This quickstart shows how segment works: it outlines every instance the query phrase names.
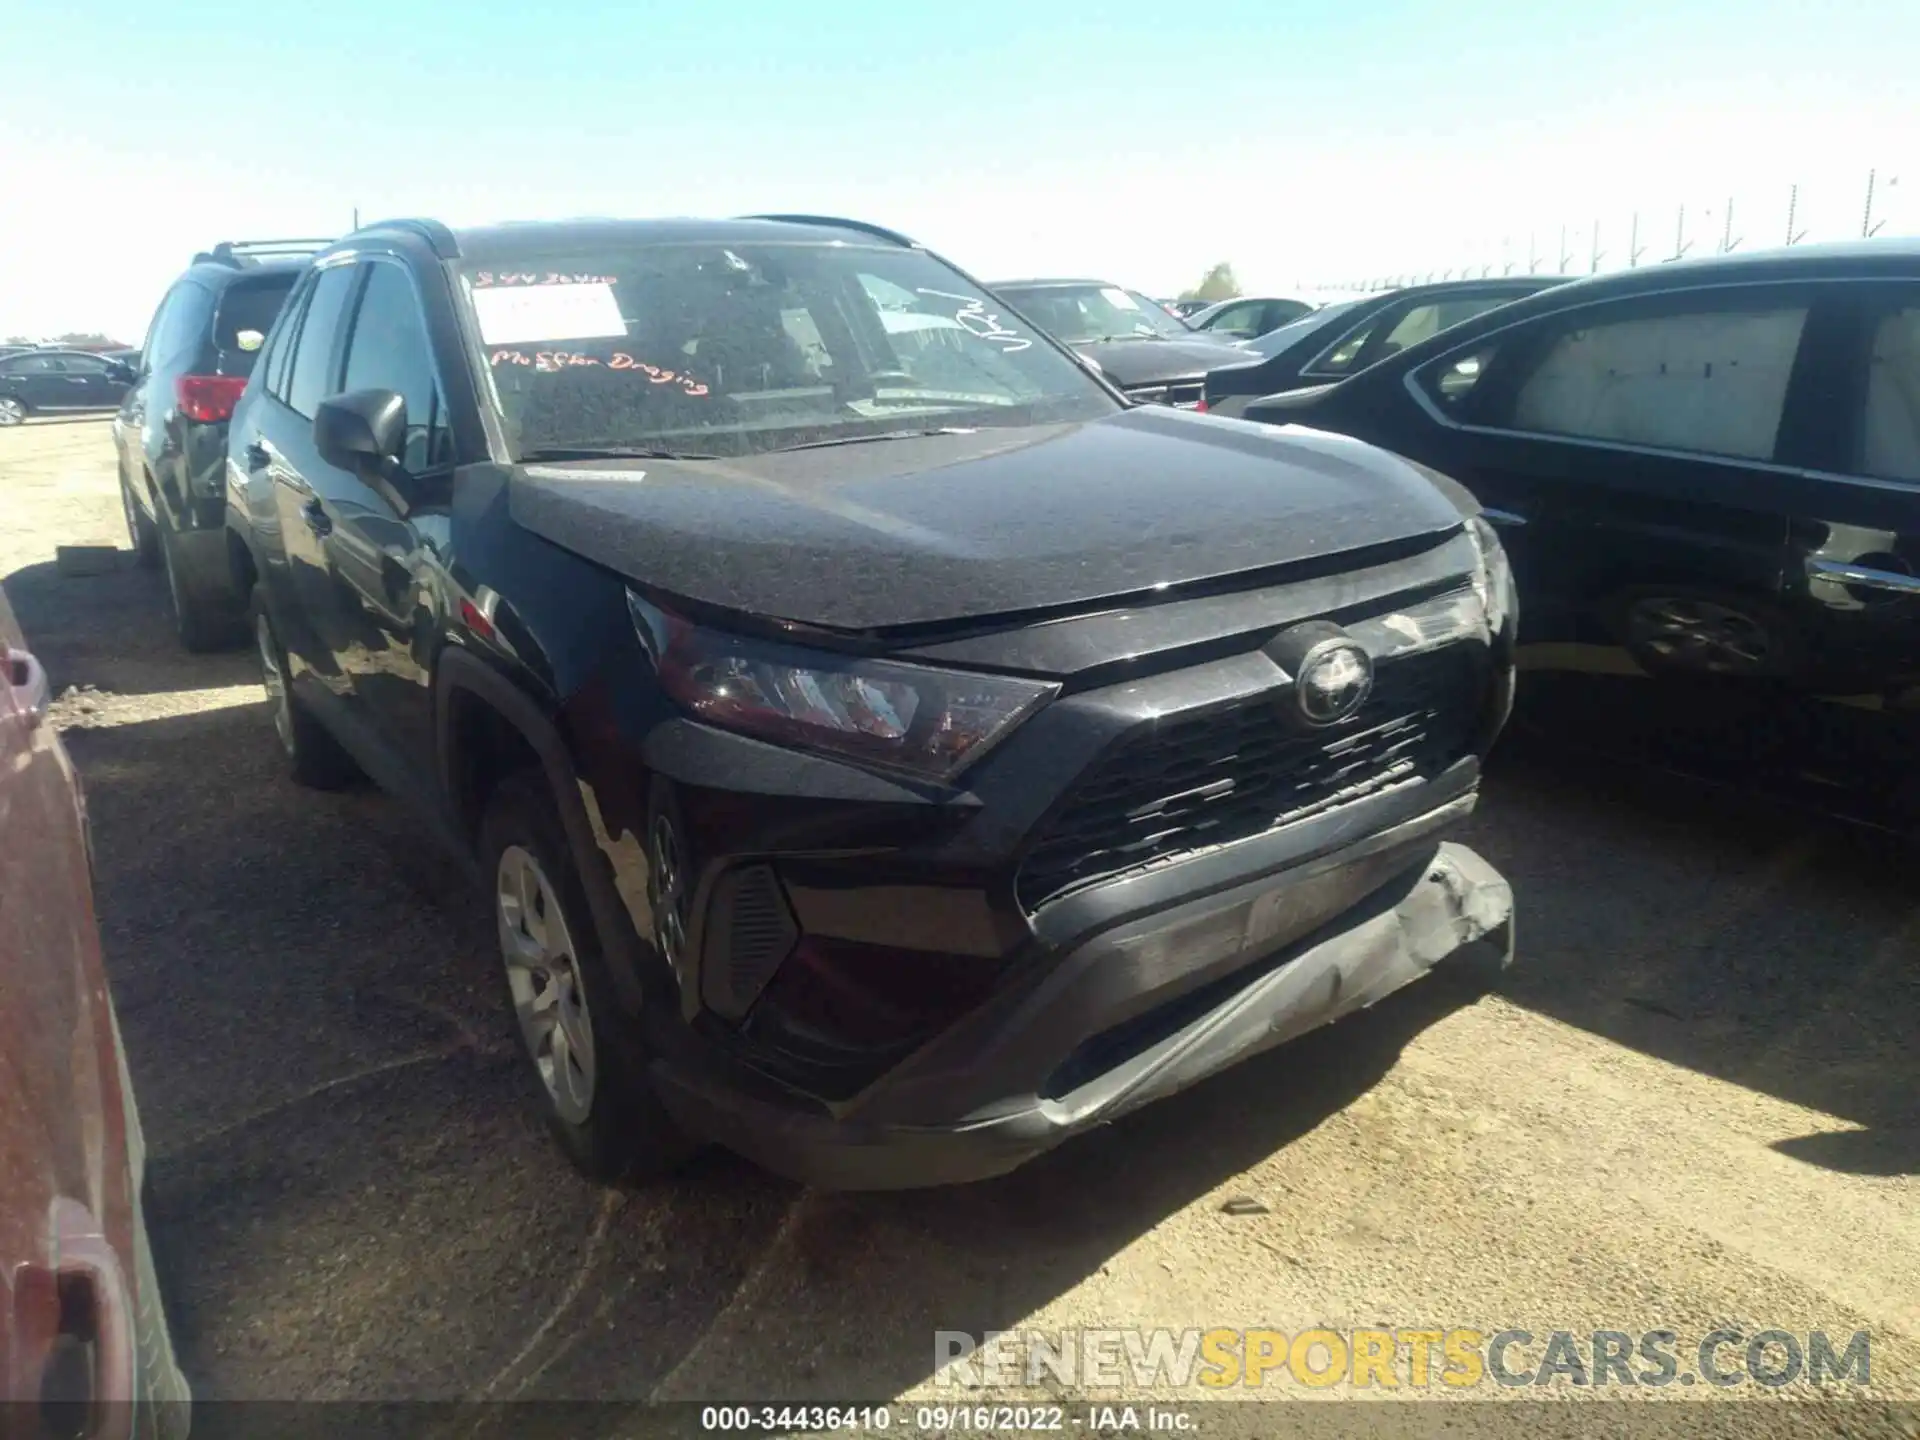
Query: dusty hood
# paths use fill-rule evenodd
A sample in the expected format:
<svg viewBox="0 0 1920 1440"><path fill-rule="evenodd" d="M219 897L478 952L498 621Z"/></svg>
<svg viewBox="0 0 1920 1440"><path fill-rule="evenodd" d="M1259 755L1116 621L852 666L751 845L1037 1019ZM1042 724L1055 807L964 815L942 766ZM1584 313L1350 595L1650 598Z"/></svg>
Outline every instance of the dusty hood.
<svg viewBox="0 0 1920 1440"><path fill-rule="evenodd" d="M1096 361L1111 382L1123 388L1196 378L1251 353L1228 341L1201 338L1197 333L1193 339L1096 341L1079 344L1073 348Z"/></svg>
<svg viewBox="0 0 1920 1440"><path fill-rule="evenodd" d="M1078 605L1170 585L1280 566L1457 527L1460 512L1403 461L1355 440L1313 432L1278 430L1144 406L1089 423L882 441L713 462L605 462L524 467L510 481L510 510L517 523L585 557L664 592L726 608L828 627L867 630Z"/></svg>

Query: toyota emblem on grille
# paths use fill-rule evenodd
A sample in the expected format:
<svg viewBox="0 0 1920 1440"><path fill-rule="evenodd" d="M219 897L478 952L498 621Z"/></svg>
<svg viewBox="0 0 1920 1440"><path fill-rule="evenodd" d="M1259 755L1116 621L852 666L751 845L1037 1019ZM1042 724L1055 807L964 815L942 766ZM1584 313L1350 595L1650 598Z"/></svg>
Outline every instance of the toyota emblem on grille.
<svg viewBox="0 0 1920 1440"><path fill-rule="evenodd" d="M1313 727L1331 726L1352 716L1364 704L1371 691L1374 676L1373 663L1367 649L1336 625L1326 622L1314 622L1285 631L1264 647L1268 655L1293 677L1292 706L1299 720Z"/></svg>

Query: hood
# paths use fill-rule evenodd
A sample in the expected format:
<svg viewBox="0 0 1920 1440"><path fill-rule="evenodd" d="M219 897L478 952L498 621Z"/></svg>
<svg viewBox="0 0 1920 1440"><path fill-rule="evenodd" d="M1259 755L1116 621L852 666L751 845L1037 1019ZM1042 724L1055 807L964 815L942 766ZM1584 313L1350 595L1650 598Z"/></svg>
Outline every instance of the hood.
<svg viewBox="0 0 1920 1440"><path fill-rule="evenodd" d="M1163 340L1152 339L1084 342L1072 348L1093 359L1113 383L1122 388L1199 378L1209 371L1249 354L1233 341L1209 339L1197 334L1191 339Z"/></svg>
<svg viewBox="0 0 1920 1440"><path fill-rule="evenodd" d="M1141 407L1083 423L897 439L705 462L632 461L528 466L514 472L509 487L513 520L553 542L658 591L722 608L829 628L869 631L1076 606L1244 572L1262 571L1457 528L1460 513L1407 462L1361 442L1315 432L1279 430L1156 407Z"/></svg>

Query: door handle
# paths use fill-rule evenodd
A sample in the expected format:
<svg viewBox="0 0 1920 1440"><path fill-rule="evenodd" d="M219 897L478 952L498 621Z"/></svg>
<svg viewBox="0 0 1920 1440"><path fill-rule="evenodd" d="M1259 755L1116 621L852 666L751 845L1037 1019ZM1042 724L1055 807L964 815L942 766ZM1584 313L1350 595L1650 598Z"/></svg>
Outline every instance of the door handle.
<svg viewBox="0 0 1920 1440"><path fill-rule="evenodd" d="M317 499L308 502L302 509L302 516L310 530L317 536L325 536L331 532L334 524Z"/></svg>
<svg viewBox="0 0 1920 1440"><path fill-rule="evenodd" d="M248 444L243 452L249 471L258 471L266 468L271 462L271 453L262 442L257 440Z"/></svg>
<svg viewBox="0 0 1920 1440"><path fill-rule="evenodd" d="M14 704L30 727L45 718L50 701L50 686L44 668L31 653L10 647L0 647L0 655L4 660L4 679L13 696Z"/></svg>

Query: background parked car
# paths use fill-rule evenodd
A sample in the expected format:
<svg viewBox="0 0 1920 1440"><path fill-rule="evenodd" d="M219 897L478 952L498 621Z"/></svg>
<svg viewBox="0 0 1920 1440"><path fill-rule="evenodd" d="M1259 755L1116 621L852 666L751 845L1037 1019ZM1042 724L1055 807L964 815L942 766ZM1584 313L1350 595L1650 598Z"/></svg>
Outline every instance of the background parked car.
<svg viewBox="0 0 1920 1440"><path fill-rule="evenodd" d="M18 425L34 414L53 414L116 409L135 382L134 370L123 361L80 351L35 349L0 358L0 425Z"/></svg>
<svg viewBox="0 0 1920 1440"><path fill-rule="evenodd" d="M1702 687L1783 702L1814 694L1869 697L1873 716L1911 728L1920 716L1920 478L1920 242L1879 240L1681 262L1579 281L1489 313L1336 384L1263 399L1246 408L1247 419L1300 424L1356 435L1446 473L1470 488L1505 532L1521 588L1523 640L1547 643L1536 664L1586 665L1585 644L1623 648L1639 672L1682 686L1697 711ZM1916 802L1919 747L1877 783Z"/></svg>
<svg viewBox="0 0 1920 1440"><path fill-rule="evenodd" d="M1353 297L1335 296L1288 295L1261 297L1242 297L1215 303L1185 316L1187 323L1196 330L1215 332L1243 340L1256 338L1307 316L1325 305Z"/></svg>
<svg viewBox="0 0 1920 1440"><path fill-rule="evenodd" d="M1096 362L1109 379L1135 401L1196 408L1200 400L1204 374L1236 351L1236 340L1197 332L1144 295L1100 280L1010 280L992 285L991 290L1014 306L1029 322Z"/></svg>
<svg viewBox="0 0 1920 1440"><path fill-rule="evenodd" d="M1509 277L1412 287L1332 303L1245 344L1243 357L1224 361L1205 376L1205 408L1212 413L1238 415L1253 398L1304 386L1328 382L1357 372L1398 351L1493 308L1564 282L1558 277Z"/></svg>
<svg viewBox="0 0 1920 1440"><path fill-rule="evenodd" d="M1213 302L1196 299L1187 299L1162 302L1169 311L1178 317L1185 318L1209 307Z"/></svg>
<svg viewBox="0 0 1920 1440"><path fill-rule="evenodd" d="M131 541L142 564L164 566L179 639L190 650L212 649L244 635L246 596L235 591L225 527L226 425L263 341L294 282L323 240L223 243L198 255L169 290L148 327L138 382L127 392L113 427L122 499Z"/></svg>
<svg viewBox="0 0 1920 1440"><path fill-rule="evenodd" d="M22 1421L18 1434L124 1436L134 1440L175 1440L187 1433L189 1391L175 1363L145 1228L141 1195L145 1158L140 1123L100 954L84 808L74 768L54 729L43 718L48 701L47 676L27 651L4 595L0 594L0 936L0 1292L0 1413Z"/></svg>

